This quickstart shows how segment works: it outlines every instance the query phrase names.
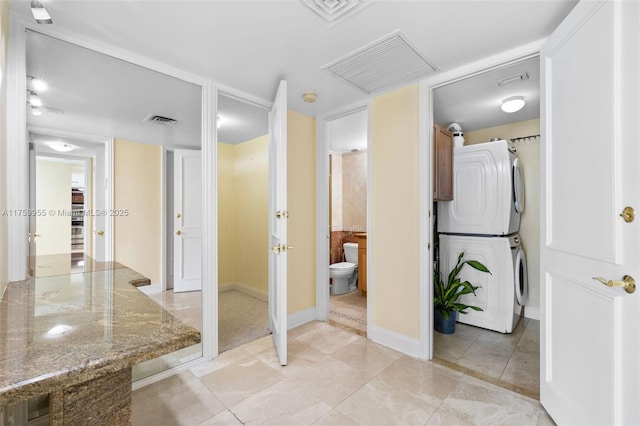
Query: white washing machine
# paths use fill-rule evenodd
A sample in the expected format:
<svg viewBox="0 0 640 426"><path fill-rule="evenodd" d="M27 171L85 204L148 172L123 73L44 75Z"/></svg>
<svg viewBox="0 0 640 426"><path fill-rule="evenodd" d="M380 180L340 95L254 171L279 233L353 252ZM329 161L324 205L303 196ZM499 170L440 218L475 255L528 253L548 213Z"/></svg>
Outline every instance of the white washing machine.
<svg viewBox="0 0 640 426"><path fill-rule="evenodd" d="M454 197L452 201L438 202L438 232L462 234L489 235L507 235L519 232L520 216L524 209L524 184L517 156L508 150L507 140L490 142L454 148Z"/></svg>
<svg viewBox="0 0 640 426"><path fill-rule="evenodd" d="M521 247L519 234L506 237L494 237L451 235L440 235L440 270L445 281L456 263L459 253L464 252L464 259L476 260L484 264L492 274L478 271L466 264L461 271L459 277L478 287L476 294L462 295L459 302L481 307L484 311L467 310L467 315L461 314L457 317L459 322L504 333L511 333L516 326L521 315L522 307L527 303L528 293L527 268L525 254Z"/></svg>

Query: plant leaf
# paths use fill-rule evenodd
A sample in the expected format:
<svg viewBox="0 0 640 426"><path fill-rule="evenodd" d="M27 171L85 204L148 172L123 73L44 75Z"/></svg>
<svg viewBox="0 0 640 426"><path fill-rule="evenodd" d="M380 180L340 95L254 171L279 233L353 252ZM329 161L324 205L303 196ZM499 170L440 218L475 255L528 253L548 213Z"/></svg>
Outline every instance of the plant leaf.
<svg viewBox="0 0 640 426"><path fill-rule="evenodd" d="M486 266L479 262L474 260L469 260L464 263L466 263L472 267L477 270L491 274L491 273Z"/></svg>

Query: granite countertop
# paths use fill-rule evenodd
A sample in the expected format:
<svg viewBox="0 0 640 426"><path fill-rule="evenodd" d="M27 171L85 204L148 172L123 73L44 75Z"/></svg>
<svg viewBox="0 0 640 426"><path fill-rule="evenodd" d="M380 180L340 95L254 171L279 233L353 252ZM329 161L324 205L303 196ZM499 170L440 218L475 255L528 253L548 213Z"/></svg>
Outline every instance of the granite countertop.
<svg viewBox="0 0 640 426"><path fill-rule="evenodd" d="M72 385L85 382L110 372L114 372L200 342L200 334L196 329L181 322L130 283L142 277L130 268L123 268L33 279L9 284L0 303L0 405L10 404ZM58 336L50 334L61 326L69 326L69 330Z"/></svg>

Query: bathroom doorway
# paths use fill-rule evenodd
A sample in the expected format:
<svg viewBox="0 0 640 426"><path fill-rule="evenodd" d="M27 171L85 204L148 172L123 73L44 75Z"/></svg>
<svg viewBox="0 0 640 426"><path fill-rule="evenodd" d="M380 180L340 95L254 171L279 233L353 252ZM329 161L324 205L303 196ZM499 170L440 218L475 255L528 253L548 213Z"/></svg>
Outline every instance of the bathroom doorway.
<svg viewBox="0 0 640 426"><path fill-rule="evenodd" d="M368 157L367 153L368 137L368 110L364 108L327 122L327 136L329 148L329 227L330 231L329 256L329 303L328 322L339 327L363 336L367 335L367 306L366 263L367 217Z"/></svg>

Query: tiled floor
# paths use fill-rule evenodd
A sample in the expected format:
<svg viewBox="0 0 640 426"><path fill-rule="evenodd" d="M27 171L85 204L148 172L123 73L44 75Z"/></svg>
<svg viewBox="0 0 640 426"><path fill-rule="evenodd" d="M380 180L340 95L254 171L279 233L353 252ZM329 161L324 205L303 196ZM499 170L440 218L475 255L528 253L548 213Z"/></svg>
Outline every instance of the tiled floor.
<svg viewBox="0 0 640 426"><path fill-rule="evenodd" d="M450 335L434 332L434 360L455 369L534 398L539 399L539 321L522 317L513 333L509 334L503 334L463 324L457 322L455 333Z"/></svg>
<svg viewBox="0 0 640 426"><path fill-rule="evenodd" d="M362 336L366 336L367 328L367 298L363 296L361 290L356 290L346 294L330 296L329 313L329 323L336 326L353 332Z"/></svg>
<svg viewBox="0 0 640 426"><path fill-rule="evenodd" d="M296 425L429 425L460 424L546 425L552 423L537 401L432 362L420 361L383 347L354 334L324 323L311 322L289 332L289 366L280 367L270 335L222 354L216 359L154 384L133 392L133 425L229 425L251 424Z"/></svg>

